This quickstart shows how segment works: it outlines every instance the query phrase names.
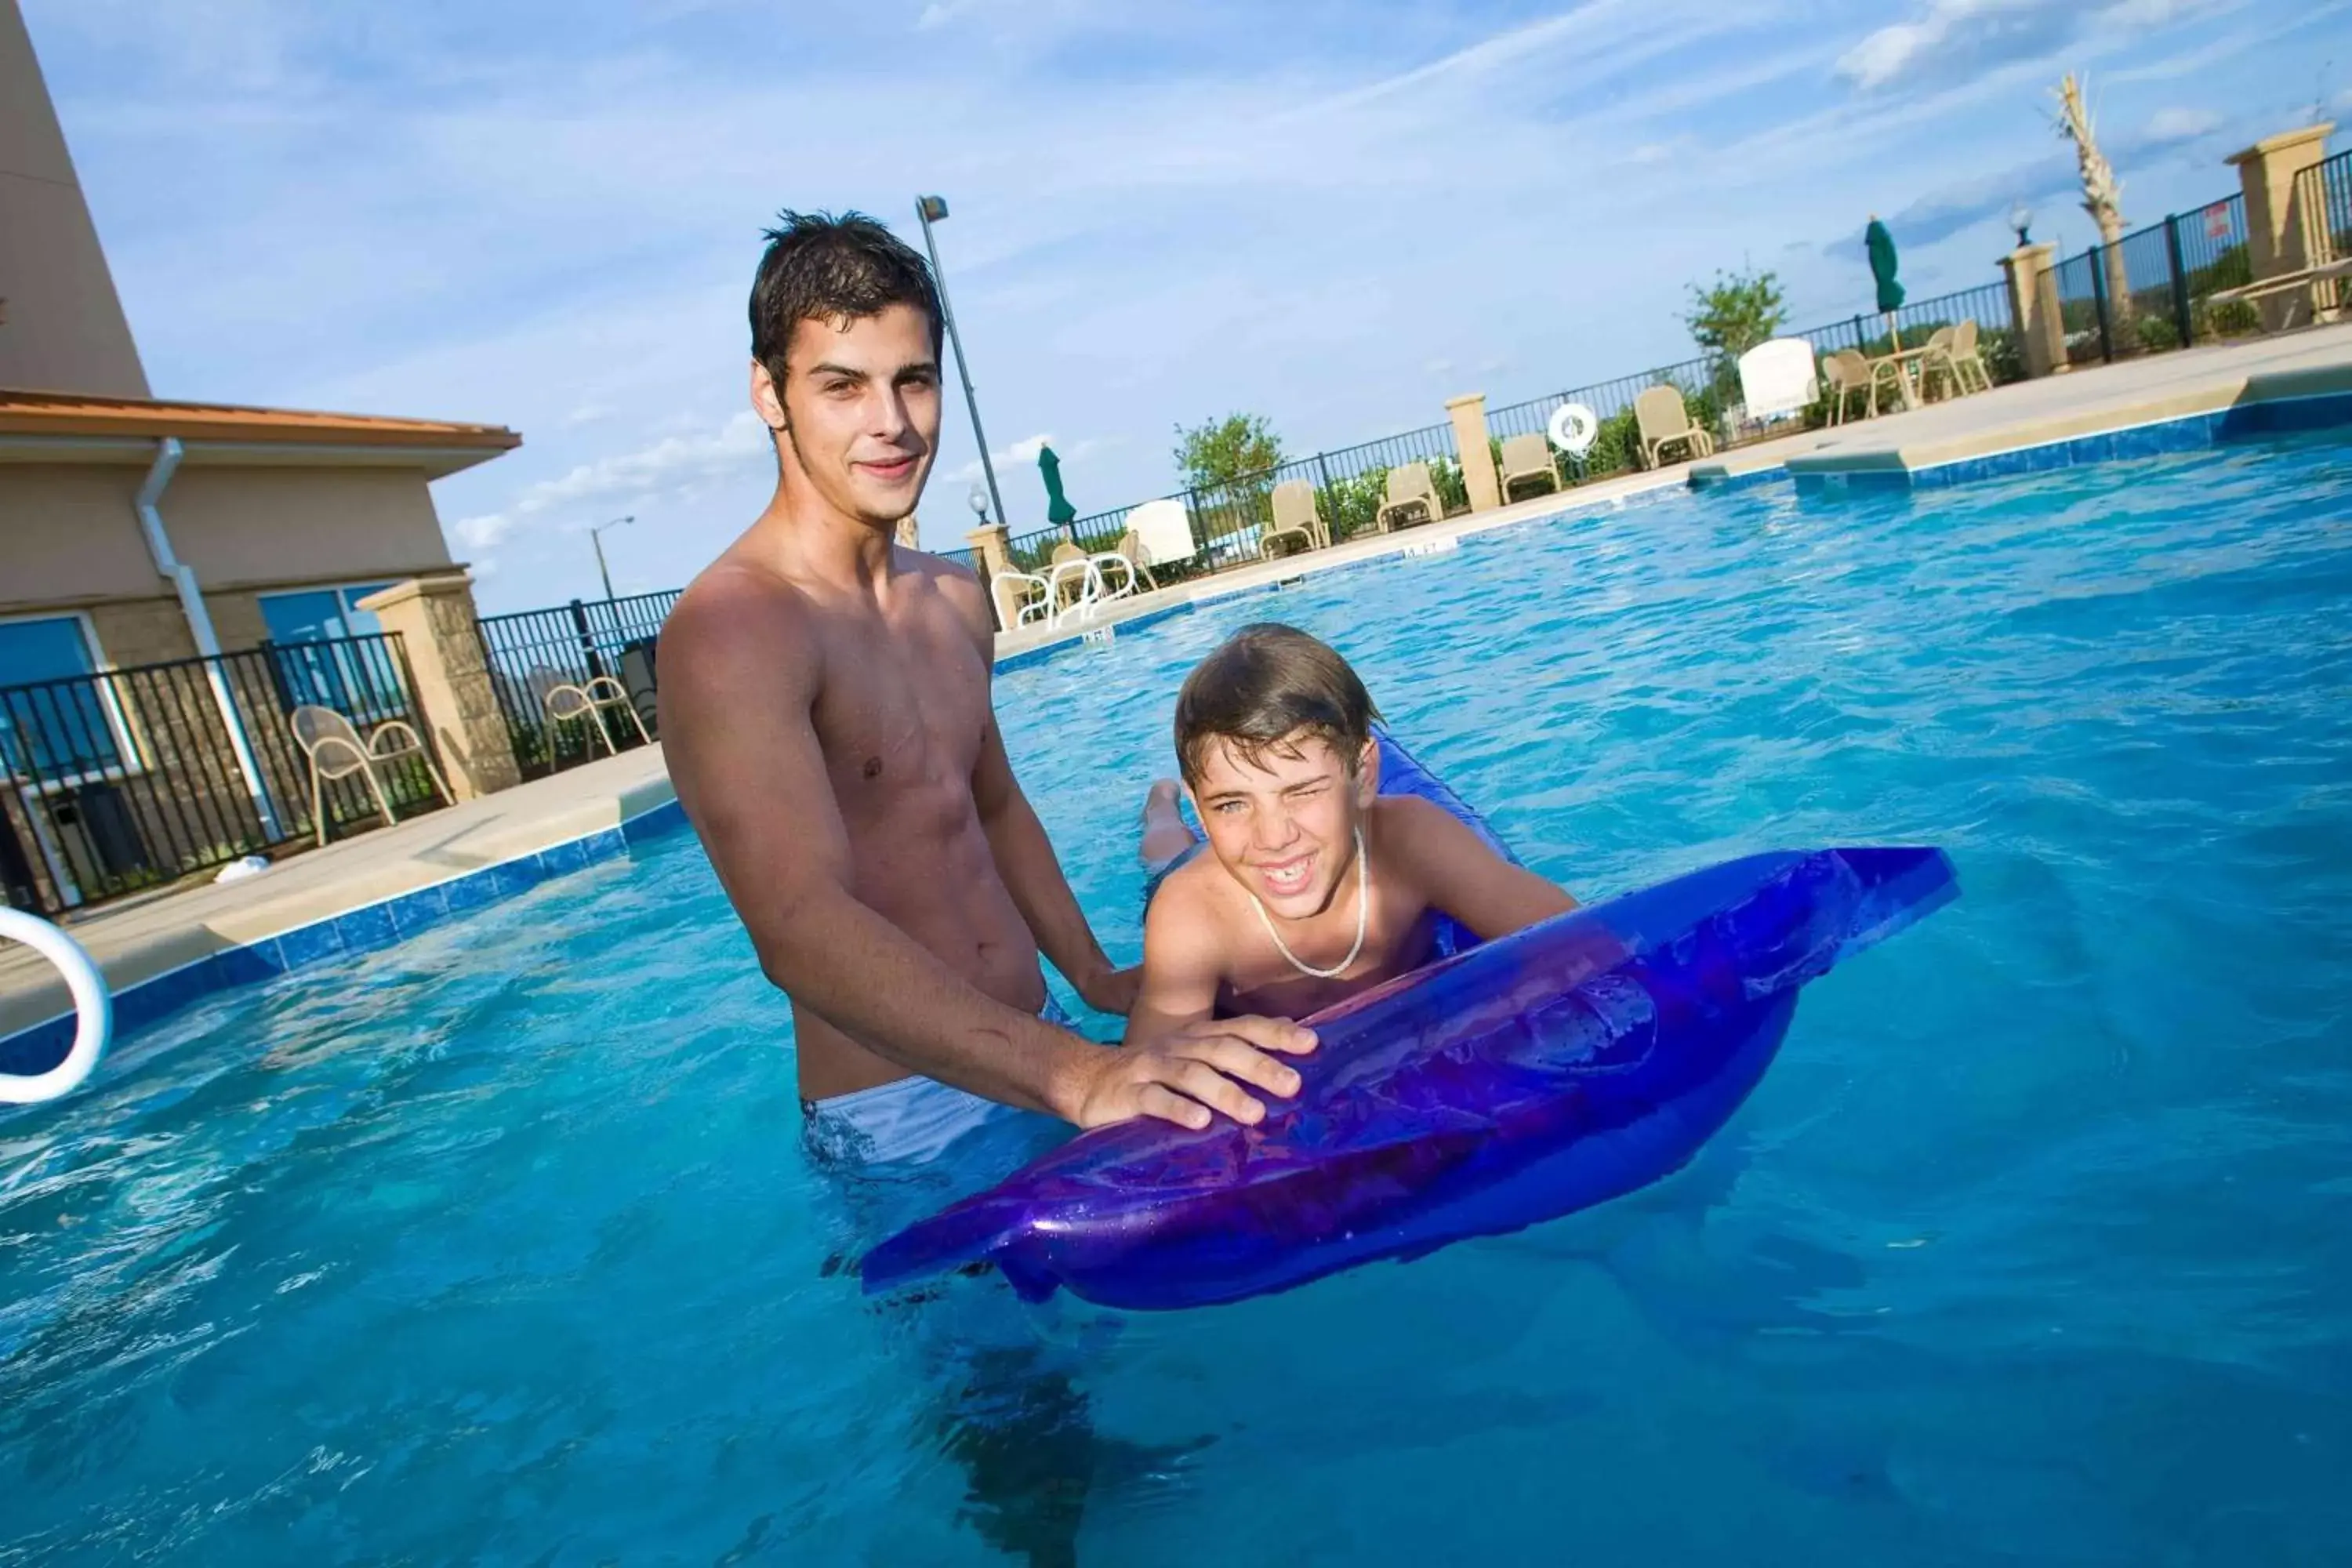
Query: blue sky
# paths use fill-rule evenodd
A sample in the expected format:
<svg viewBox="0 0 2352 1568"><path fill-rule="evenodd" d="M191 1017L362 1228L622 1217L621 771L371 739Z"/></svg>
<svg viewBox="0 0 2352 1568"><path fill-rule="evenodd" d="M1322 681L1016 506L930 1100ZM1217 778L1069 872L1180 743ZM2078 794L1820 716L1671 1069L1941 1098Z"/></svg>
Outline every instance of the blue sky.
<svg viewBox="0 0 2352 1568"><path fill-rule="evenodd" d="M755 513L772 481L761 432L745 407L745 296L763 224L778 206L866 209L910 237L919 190L949 197L941 254L1016 527L1043 522L1034 446L1050 437L1082 511L1165 492L1172 426L1238 409L1265 413L1297 453L1440 421L1444 398L1475 389L1498 405L1686 357L1685 286L1747 263L1779 272L1799 326L1868 307L1859 231L1873 211L1891 221L1914 298L1995 280L2012 198L2032 202L2036 238L2087 240L2048 90L2064 68L2083 69L2135 225L2233 190L2227 153L2325 110L2352 114L2351 0L1599 0L1571 6L1493 0L1170 0L413 1L367 7L278 0L22 0L158 395L491 421L522 431L523 449L435 488L445 527L492 608L522 607L594 591L587 526L634 512L606 541L621 592L680 585ZM958 402L923 515L926 543L961 544L976 450Z"/></svg>

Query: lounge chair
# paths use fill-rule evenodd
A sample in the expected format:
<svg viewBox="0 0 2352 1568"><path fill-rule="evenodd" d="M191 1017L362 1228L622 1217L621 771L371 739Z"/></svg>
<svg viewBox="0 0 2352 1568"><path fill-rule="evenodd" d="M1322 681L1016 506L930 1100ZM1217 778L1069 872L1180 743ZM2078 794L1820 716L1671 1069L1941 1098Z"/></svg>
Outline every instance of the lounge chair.
<svg viewBox="0 0 2352 1568"><path fill-rule="evenodd" d="M1376 525L1381 532L1392 531L1393 528L1436 521L1444 518L1444 507L1425 461L1415 461L1390 469L1385 477L1384 501L1376 513Z"/></svg>
<svg viewBox="0 0 2352 1568"><path fill-rule="evenodd" d="M1151 575L1152 568L1177 565L1193 560L1200 549L1185 504L1176 499L1163 499L1136 506L1127 514L1127 531L1118 552L1157 586Z"/></svg>
<svg viewBox="0 0 2352 1568"><path fill-rule="evenodd" d="M292 732L310 766L312 811L318 845L324 847L328 838L328 817L323 805L324 783L362 773L387 826L398 822L376 769L411 754L417 757L443 801L455 804L449 789L436 768L416 730L397 719L376 725L363 740L345 715L322 706L306 704L296 707L289 717Z"/></svg>
<svg viewBox="0 0 2352 1568"><path fill-rule="evenodd" d="M1738 357L1736 365L1747 419L1761 423L1799 414L1815 400L1819 393L1812 346L1804 339L1780 338L1759 343Z"/></svg>
<svg viewBox="0 0 2352 1568"><path fill-rule="evenodd" d="M609 754L617 755L617 746L604 716L604 710L617 709L626 712L645 742L651 744L652 737L625 689L618 680L609 676L596 676L583 683L561 683L549 687L541 700L550 718L559 721L585 718L593 734L604 742ZM585 749L593 757L593 743Z"/></svg>
<svg viewBox="0 0 2352 1568"><path fill-rule="evenodd" d="M1822 379L1830 402L1830 423L1842 424L1846 415L1846 400L1855 395L1866 395L1870 392L1871 374L1867 362L1857 350L1846 349L1823 357L1821 363Z"/></svg>
<svg viewBox="0 0 2352 1568"><path fill-rule="evenodd" d="M1540 480L1540 489L1529 489L1528 495L1558 491L1561 486L1549 441L1541 432L1507 437L1502 440L1498 478L1502 499L1507 504L1517 499L1515 488L1526 482Z"/></svg>
<svg viewBox="0 0 2352 1568"><path fill-rule="evenodd" d="M1664 447L1681 442L1690 460L1713 455L1715 443L1708 433L1691 419L1682 392L1674 385L1662 384L1644 390L1634 399L1634 410L1646 468L1660 468Z"/></svg>
<svg viewBox="0 0 2352 1568"><path fill-rule="evenodd" d="M1269 556L1298 552L1328 547L1328 531L1320 517L1312 484L1299 479L1276 485L1272 493L1273 528L1262 542L1263 552Z"/></svg>
<svg viewBox="0 0 2352 1568"><path fill-rule="evenodd" d="M2352 258L2337 258L2278 276L2212 293L2207 297L2208 303L2218 304L2253 300L2276 293L2286 292L2334 280L2352 278Z"/></svg>

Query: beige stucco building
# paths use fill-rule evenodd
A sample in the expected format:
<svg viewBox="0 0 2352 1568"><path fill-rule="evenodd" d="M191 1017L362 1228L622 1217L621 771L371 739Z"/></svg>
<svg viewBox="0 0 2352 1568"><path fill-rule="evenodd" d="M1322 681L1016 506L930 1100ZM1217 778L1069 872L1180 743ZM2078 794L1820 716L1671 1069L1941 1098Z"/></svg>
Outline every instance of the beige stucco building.
<svg viewBox="0 0 2352 1568"><path fill-rule="evenodd" d="M0 0L0 865L11 899L71 904L127 879L88 872L98 861L140 858L143 875L167 876L241 844L288 838L295 811L276 797L307 791L298 755L283 745L284 715L194 666L184 680L211 683L219 714L191 730L185 700L136 698L108 671L379 629L361 598L407 579L435 579L469 619L471 596L444 540L429 483L519 446L514 432L486 425L183 403L153 397L16 0ZM194 784L165 777L200 763L229 781L213 793L254 797L210 823L174 826L153 813L188 805ZM110 812L119 831L89 826Z"/></svg>
<svg viewBox="0 0 2352 1568"><path fill-rule="evenodd" d="M0 0L0 625L60 613L79 618L95 657L113 666L206 653L205 620L220 647L251 647L268 636L320 624L328 595L454 568L428 489L430 480L486 460L520 443L509 430L476 425L217 406L153 400L16 1ZM9 668L9 645L32 646L0 635L0 687L39 675ZM193 597L178 582L183 566L194 582Z"/></svg>

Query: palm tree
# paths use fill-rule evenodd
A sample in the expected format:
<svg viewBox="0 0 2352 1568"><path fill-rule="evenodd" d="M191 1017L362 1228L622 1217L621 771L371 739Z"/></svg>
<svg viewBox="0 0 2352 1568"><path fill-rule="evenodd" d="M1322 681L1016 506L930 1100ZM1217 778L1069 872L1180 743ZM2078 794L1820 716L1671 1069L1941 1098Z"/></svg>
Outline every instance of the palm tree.
<svg viewBox="0 0 2352 1568"><path fill-rule="evenodd" d="M2084 195L2083 206L2100 232L2110 321L2127 342L2132 309L2127 270L2118 244L2127 229L2120 206L2121 184L2096 142L2092 116L2075 75L2069 71L2055 90L2061 105L2056 129L2075 147Z"/></svg>

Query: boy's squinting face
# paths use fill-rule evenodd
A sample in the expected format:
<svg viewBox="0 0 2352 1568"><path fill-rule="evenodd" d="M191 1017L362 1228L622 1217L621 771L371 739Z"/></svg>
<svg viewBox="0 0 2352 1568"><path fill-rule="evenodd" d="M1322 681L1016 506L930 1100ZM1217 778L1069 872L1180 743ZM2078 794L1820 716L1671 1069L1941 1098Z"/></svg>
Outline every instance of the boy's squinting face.
<svg viewBox="0 0 2352 1568"><path fill-rule="evenodd" d="M1355 829L1378 789L1376 747L1367 743L1352 772L1341 752L1319 737L1303 731L1266 749L1254 763L1220 739L1204 748L1191 791L1212 851L1224 869L1275 913L1294 921L1310 918L1330 907L1343 875L1351 873Z"/></svg>

